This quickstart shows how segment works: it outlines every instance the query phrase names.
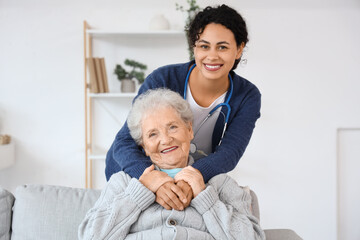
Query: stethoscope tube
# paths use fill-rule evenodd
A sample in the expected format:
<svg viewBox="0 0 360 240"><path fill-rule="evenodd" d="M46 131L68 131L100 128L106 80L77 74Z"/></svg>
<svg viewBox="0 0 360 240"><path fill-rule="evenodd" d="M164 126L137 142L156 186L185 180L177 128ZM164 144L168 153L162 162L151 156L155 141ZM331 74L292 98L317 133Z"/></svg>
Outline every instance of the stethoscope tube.
<svg viewBox="0 0 360 240"><path fill-rule="evenodd" d="M233 81L231 76L229 72L228 78L229 76L230 87L230 91L228 97L224 103L221 103L217 105L211 110L207 116L202 122L200 125L199 130L201 127L206 121L209 117L211 117L214 112L220 107L225 106L228 110L225 119L224 127L222 133L218 146L220 146L221 143L225 133L230 115L231 111L231 106L230 108L229 102L232 96L233 92ZM185 81L184 92L184 98L186 101L187 92L187 88L190 75L192 71L196 66L196 64L194 64L189 70L186 77Z"/></svg>

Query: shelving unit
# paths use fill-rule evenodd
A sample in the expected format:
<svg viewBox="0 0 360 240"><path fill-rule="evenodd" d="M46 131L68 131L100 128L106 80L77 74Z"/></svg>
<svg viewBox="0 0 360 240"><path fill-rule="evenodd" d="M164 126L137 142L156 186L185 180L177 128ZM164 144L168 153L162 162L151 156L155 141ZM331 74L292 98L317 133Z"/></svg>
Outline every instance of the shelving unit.
<svg viewBox="0 0 360 240"><path fill-rule="evenodd" d="M149 73L154 69L160 66L172 63L187 61L187 47L184 31L132 31L112 30L92 29L88 23L84 21L83 31L84 43L84 84L85 118L85 188L93 188L93 161L105 161L106 153L105 146L101 149L96 149L95 142L97 136L94 129L101 126L101 121L94 121L99 114L95 111L98 104L104 112L110 116L111 121L118 125L116 130L111 131L114 137L126 119L118 119L118 110L114 111L111 107L121 105L123 113L121 118L127 117L127 112L130 108L132 99L136 96L136 93L120 93L120 88L114 88L114 82L110 75L113 72L107 69L110 93L90 93L89 86L89 79L86 59L89 57L104 57L107 66L115 66L116 63L121 63L125 58L136 59L147 64ZM166 48L166 52L165 57L160 57L159 50ZM120 47L122 52L118 53ZM122 59L117 56L121 55Z"/></svg>

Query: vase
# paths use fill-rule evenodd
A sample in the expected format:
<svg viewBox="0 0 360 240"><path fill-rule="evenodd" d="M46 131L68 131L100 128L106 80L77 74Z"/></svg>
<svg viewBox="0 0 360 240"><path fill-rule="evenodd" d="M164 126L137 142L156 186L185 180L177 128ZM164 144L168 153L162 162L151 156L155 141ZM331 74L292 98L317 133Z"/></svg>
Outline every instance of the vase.
<svg viewBox="0 0 360 240"><path fill-rule="evenodd" d="M154 31L161 30L168 30L170 29L170 25L167 19L161 14L157 14L151 19L149 25L149 29Z"/></svg>
<svg viewBox="0 0 360 240"><path fill-rule="evenodd" d="M131 92L135 92L136 87L135 86L135 81L130 79L125 79L121 81L121 92L127 93Z"/></svg>

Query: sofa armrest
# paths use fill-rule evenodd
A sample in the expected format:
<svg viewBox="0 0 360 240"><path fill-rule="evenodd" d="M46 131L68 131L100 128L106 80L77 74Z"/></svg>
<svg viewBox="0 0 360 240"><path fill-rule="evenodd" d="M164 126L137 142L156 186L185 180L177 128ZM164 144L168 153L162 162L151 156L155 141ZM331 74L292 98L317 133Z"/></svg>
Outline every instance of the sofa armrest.
<svg viewBox="0 0 360 240"><path fill-rule="evenodd" d="M9 240L10 238L10 233L12 217L12 209L14 202L15 198L14 197L11 193L0 187L0 239L3 240Z"/></svg>
<svg viewBox="0 0 360 240"><path fill-rule="evenodd" d="M302 240L302 238L297 235L293 230L287 229L266 229L268 230L264 230L266 236L266 240Z"/></svg>

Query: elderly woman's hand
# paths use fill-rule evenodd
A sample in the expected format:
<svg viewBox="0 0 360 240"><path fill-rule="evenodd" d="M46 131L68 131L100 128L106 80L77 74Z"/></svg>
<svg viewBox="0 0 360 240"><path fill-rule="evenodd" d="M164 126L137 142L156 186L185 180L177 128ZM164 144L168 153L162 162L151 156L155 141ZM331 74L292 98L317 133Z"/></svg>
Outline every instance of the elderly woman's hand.
<svg viewBox="0 0 360 240"><path fill-rule="evenodd" d="M171 183L174 180L165 173L160 171L154 170L154 165L149 166L151 167L146 168L142 175L140 176L139 181L146 187L153 192L156 193L159 188L165 183L170 181Z"/></svg>
<svg viewBox="0 0 360 240"><path fill-rule="evenodd" d="M202 175L199 170L196 169L191 166L186 166L188 167L183 168L180 172L176 174L175 178L174 178L176 183L182 180L186 182L191 186L194 196L195 197L202 191L205 189L205 183Z"/></svg>

